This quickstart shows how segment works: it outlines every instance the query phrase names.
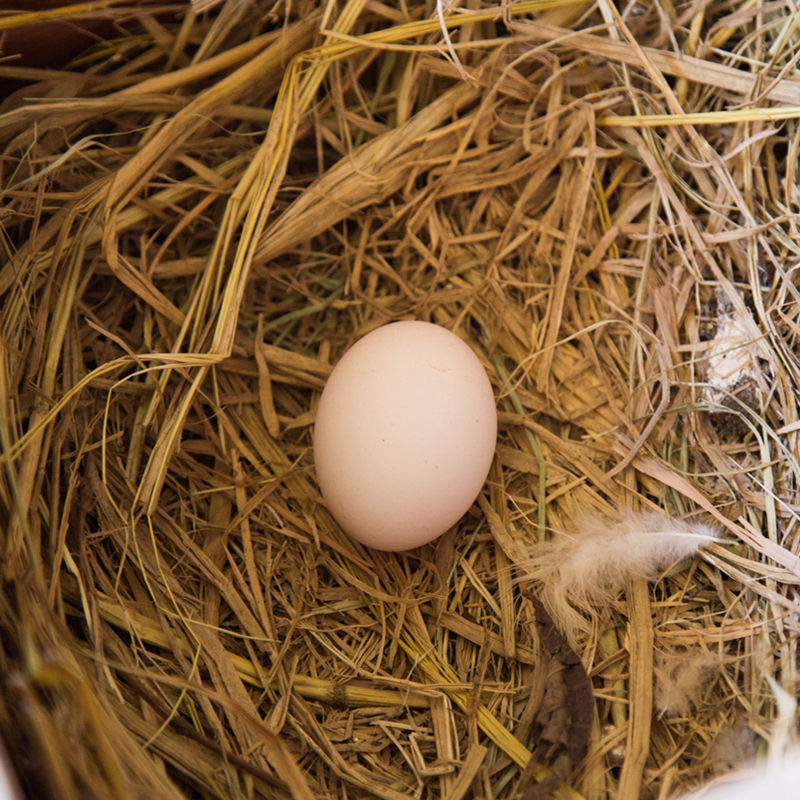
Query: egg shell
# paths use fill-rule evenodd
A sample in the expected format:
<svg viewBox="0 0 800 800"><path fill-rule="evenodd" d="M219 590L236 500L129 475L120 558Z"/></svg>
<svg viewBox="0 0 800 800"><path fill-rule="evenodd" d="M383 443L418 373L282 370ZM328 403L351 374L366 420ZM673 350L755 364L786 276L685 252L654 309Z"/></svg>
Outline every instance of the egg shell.
<svg viewBox="0 0 800 800"><path fill-rule="evenodd" d="M314 459L318 481L328 509L347 533L364 544L380 550L402 551L427 543L453 526L473 503L484 483L493 458L497 433L497 413L492 387L483 366L467 344L444 327L421 321L404 321L381 326L363 337L346 352L328 379L317 410L314 432Z"/></svg>

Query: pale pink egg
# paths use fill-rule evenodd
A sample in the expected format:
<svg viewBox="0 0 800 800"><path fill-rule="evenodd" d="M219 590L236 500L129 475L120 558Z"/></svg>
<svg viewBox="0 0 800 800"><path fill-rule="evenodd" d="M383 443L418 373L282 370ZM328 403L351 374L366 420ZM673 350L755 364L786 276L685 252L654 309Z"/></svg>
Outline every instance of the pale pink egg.
<svg viewBox="0 0 800 800"><path fill-rule="evenodd" d="M444 327L421 321L403 321L382 326L362 338L347 351L331 374L320 400L314 428L314 455L317 477L326 505L343 529L358 541L377 549L398 552L429 542L452 527L474 502L486 479L494 453L497 433L497 414L492 387L483 366L467 344Z"/></svg>

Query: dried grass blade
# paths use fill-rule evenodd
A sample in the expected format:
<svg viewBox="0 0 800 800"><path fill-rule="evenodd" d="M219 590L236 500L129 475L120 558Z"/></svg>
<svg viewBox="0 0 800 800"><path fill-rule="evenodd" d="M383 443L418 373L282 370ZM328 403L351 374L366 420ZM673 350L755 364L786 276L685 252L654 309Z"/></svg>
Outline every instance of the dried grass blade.
<svg viewBox="0 0 800 800"><path fill-rule="evenodd" d="M85 2L48 9L26 12L5 13L0 16L0 31L16 27L45 23L65 19L73 19L96 15L99 11L127 3L130 0L93 0L89 2Z"/></svg>
<svg viewBox="0 0 800 800"><path fill-rule="evenodd" d="M224 52L192 65L150 78L123 89L111 96L124 97L140 95L166 93L192 82L198 81L230 68L239 63L254 58L267 47L273 44L275 39L283 35L284 31L271 31L249 40Z"/></svg>
<svg viewBox="0 0 800 800"><path fill-rule="evenodd" d="M405 40L412 41L426 35L439 32L442 24L449 30L478 23L495 21L498 15L496 7L483 10L471 10L467 13L444 16L443 20L437 15L431 18L400 24L392 27L366 33L356 37L343 35L342 31L335 30L327 31L331 41L309 53L310 58L324 57L330 59L347 57L363 48L380 44L388 44ZM508 4L504 9L511 18L554 9L558 10L571 5L578 6L586 4L586 0L522 0ZM414 50L414 44L408 47Z"/></svg>
<svg viewBox="0 0 800 800"><path fill-rule="evenodd" d="M705 85L709 85L732 92L746 98L751 96L757 88L757 77L750 73L718 63L691 56L675 54L642 45L641 50L658 70L669 75ZM592 55L632 66L641 66L640 56L626 43L541 23L515 22L514 29L536 40L546 42L559 42ZM771 100L793 106L800 106L800 82L785 79L775 84L769 96Z"/></svg>
<svg viewBox="0 0 800 800"><path fill-rule="evenodd" d="M466 755L459 771L448 792L444 796L444 800L461 800L466 795L486 756L488 749L476 742L472 744Z"/></svg>
<svg viewBox="0 0 800 800"><path fill-rule="evenodd" d="M263 235L256 250L256 259L262 263L273 259L290 248L323 232L368 203L379 202L403 186L407 178L407 168L425 150L419 140L449 119L452 114L475 100L480 92L472 86L457 85L420 111L405 124L377 137L340 161L308 187L270 227Z"/></svg>
<svg viewBox="0 0 800 800"><path fill-rule="evenodd" d="M754 107L750 108L708 112L702 112L642 115L634 116L605 116L598 119L597 124L602 126L635 127L645 128L650 127L690 125L725 125L737 123L780 121L800 118L800 106L770 108Z"/></svg>
<svg viewBox="0 0 800 800"><path fill-rule="evenodd" d="M296 761L287 748L281 737L263 726L259 726L257 734L261 742L265 746L269 759L273 765L276 772L287 785L293 800L315 800L315 797Z"/></svg>
<svg viewBox="0 0 800 800"><path fill-rule="evenodd" d="M650 750L650 738L653 692L653 654L654 636L650 606L650 594L648 582L639 578L632 583L628 600L629 608L629 622L628 627L630 675L628 699L630 711L627 728L626 753L621 772L618 793L619 800L638 800L641 796L643 772Z"/></svg>
<svg viewBox="0 0 800 800"><path fill-rule="evenodd" d="M586 141L588 156L575 180L577 184L571 198L572 202L569 209L565 209L564 216L569 218L567 229L567 237L562 250L560 263L548 310L540 365L537 371L537 385L539 389L549 389L552 363L555 356L555 345L561 334L563 311L572 272L574 268L574 259L579 233L586 223L585 212L594 172L595 134L594 119L591 110L587 108L575 116L587 130Z"/></svg>
<svg viewBox="0 0 800 800"><path fill-rule="evenodd" d="M109 267L118 280L158 313L167 319L179 325L185 321L185 314L179 309L156 287L152 281L120 256L117 245L118 239L116 225L109 225L106 229L103 245Z"/></svg>
<svg viewBox="0 0 800 800"><path fill-rule="evenodd" d="M426 708L430 706L430 696L421 691L419 687L403 689L377 689L350 683L343 683L300 674L295 674L292 679L292 689L308 699L351 706L378 706ZM99 596L98 607L104 620L118 628L131 632L137 640L166 650L175 645L167 639L158 620L129 608L124 608L113 600ZM266 688L260 679L258 670L251 660L226 649L225 654L241 679L252 686ZM187 655L192 655L188 644L185 651Z"/></svg>
<svg viewBox="0 0 800 800"><path fill-rule="evenodd" d="M447 693L456 705L465 713L474 712L478 725L493 742L521 768L527 768L532 758L531 752L509 731L503 726L486 706L480 702L476 703L470 692L460 688L447 688L447 684L458 683L455 675L447 663L443 661L427 633L418 608L413 606L408 612L406 624L400 638L400 644L410 658L422 671L428 680L438 685L444 685ZM582 800L582 795L562 781L552 793L559 800ZM540 782L552 776L552 771L541 765L536 765L531 772L533 779Z"/></svg>
<svg viewBox="0 0 800 800"><path fill-rule="evenodd" d="M274 403L272 389L272 380L263 342L263 316L260 315L254 345L254 353L259 375L259 397L262 413L269 433L276 439L280 434L280 426Z"/></svg>
<svg viewBox="0 0 800 800"><path fill-rule="evenodd" d="M117 171L107 192L105 200L108 210L114 209L114 215L129 202L134 193L150 179L152 175L181 145L190 135L206 122L208 117L218 105L230 103L257 77L262 82L269 76L277 76L287 61L310 42L315 24L313 16L286 27L279 39L268 46L258 55L221 80L205 90L181 110L138 151L123 168Z"/></svg>

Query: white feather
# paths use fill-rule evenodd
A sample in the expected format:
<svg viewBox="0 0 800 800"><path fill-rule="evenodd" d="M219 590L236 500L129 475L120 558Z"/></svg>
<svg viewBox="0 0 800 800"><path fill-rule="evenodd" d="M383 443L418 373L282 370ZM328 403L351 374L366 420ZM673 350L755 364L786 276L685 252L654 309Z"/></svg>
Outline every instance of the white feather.
<svg viewBox="0 0 800 800"><path fill-rule="evenodd" d="M676 562L694 555L702 548L718 538L715 530L703 524L670 519L660 513L623 511L611 518L586 515L575 520L572 531L558 534L551 540L533 545L528 558L521 566L527 577L541 584L541 599L551 616L570 642L574 644L579 633L588 629L587 620L577 609L613 601L620 589L633 579L642 578L653 581L662 570Z"/></svg>
<svg viewBox="0 0 800 800"><path fill-rule="evenodd" d="M768 800L794 800L798 797L800 782L800 753L796 752L787 755L786 759L777 765L762 766L757 769L747 769L739 770L716 780L704 788L687 796L685 800L758 800L764 798Z"/></svg>

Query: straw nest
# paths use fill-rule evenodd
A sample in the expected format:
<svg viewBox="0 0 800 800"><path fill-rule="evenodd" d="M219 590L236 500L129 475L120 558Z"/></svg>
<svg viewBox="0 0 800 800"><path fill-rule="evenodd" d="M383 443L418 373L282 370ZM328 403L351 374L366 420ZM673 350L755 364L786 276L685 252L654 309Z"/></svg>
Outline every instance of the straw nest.
<svg viewBox="0 0 800 800"><path fill-rule="evenodd" d="M112 32L61 69L0 64L9 92L2 106L0 410L2 556L0 733L25 791L36 798L277 798L671 797L743 760L792 743L797 682L798 478L798 148L797 20L791 2L491 2L386 4L370 0L145 4L108 0L47 12L56 22L102 12ZM455 529L407 555L372 552L348 540L325 510L314 480L311 437L315 405L332 365L351 343L377 325L408 317L444 324L472 345L492 378L501 422L496 458L482 496ZM610 514L632 508L715 526L722 538L697 557L672 564L653 580L632 579L606 602L579 608L585 626L569 643L548 634L535 607L541 587L517 563L588 512ZM575 696L588 703L591 732L585 756L571 761ZM572 693L568 678L582 663L592 692ZM0 16L3 30L44 18Z"/></svg>

